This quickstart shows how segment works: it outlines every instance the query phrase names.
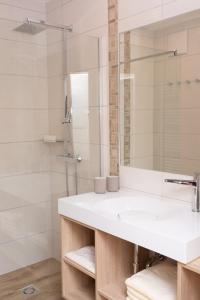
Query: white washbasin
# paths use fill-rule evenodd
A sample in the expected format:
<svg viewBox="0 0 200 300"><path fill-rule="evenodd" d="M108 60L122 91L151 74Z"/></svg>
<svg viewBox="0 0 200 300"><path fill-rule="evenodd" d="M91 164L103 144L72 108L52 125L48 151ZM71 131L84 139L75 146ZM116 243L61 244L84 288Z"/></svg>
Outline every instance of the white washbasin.
<svg viewBox="0 0 200 300"><path fill-rule="evenodd" d="M192 213L190 205L177 201L172 201L168 199L164 199L136 191L121 191L118 193L108 193L103 195L99 195L92 193L85 194L59 199L59 214L110 234L139 245L172 258L183 263L187 263L195 259L200 256L200 213Z"/></svg>
<svg viewBox="0 0 200 300"><path fill-rule="evenodd" d="M176 212L177 214L180 208L175 205L171 205L159 199L143 195L139 197L117 197L113 199L109 199L103 200L92 207L91 209L103 215L105 215L118 218L126 222L142 222L147 219L150 221L156 221L172 217Z"/></svg>

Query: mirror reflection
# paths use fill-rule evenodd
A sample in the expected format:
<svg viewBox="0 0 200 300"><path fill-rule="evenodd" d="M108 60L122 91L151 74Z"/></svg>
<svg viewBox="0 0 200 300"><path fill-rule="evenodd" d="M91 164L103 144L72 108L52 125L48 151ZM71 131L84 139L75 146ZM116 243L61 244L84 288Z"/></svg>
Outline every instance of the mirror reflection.
<svg viewBox="0 0 200 300"><path fill-rule="evenodd" d="M192 174L196 171L200 170L200 11L184 15L159 23L151 25L120 34L120 115L121 165L182 174Z"/></svg>

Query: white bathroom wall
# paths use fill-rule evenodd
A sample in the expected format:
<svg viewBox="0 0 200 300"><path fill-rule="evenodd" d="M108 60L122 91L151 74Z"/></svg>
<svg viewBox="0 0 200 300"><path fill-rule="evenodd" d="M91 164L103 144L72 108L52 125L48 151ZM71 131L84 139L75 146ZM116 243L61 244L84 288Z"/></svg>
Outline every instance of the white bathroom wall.
<svg viewBox="0 0 200 300"><path fill-rule="evenodd" d="M159 21L195 10L200 8L200 4L198 0L190 0L192 1L184 0L152 0L148 1L144 0L140 1L134 0L119 0L119 31L121 32L130 30L139 27L153 23Z"/></svg>
<svg viewBox="0 0 200 300"><path fill-rule="evenodd" d="M194 188L188 186L165 183L164 180L168 178L178 179L182 179L191 180L192 178L191 176L172 174L171 173L154 171L127 167L122 167L121 165L120 170L120 182L121 188L131 189L134 190L139 191L158 196L167 200L172 201L178 200L184 204L191 203L194 196Z"/></svg>
<svg viewBox="0 0 200 300"><path fill-rule="evenodd" d="M49 165L49 148L42 141L43 135L48 133L48 103L46 45L46 32L33 36L16 32L12 30L18 26L28 17L36 19L45 19L45 2L41 0L0 0L0 7L0 81L0 274L6 273L21 267L46 259L52 255L51 224L51 207Z"/></svg>

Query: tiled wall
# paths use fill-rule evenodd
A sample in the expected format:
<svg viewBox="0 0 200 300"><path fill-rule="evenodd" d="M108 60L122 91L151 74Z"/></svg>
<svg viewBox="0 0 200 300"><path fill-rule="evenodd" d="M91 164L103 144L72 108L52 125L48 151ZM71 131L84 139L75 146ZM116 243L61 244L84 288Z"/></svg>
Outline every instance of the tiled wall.
<svg viewBox="0 0 200 300"><path fill-rule="evenodd" d="M119 116L118 112L119 108L118 89L118 0L108 0L108 22L109 54L109 121L110 127L109 125L110 141L110 175L119 175Z"/></svg>
<svg viewBox="0 0 200 300"><path fill-rule="evenodd" d="M8 0L1 0L0 5L0 79L0 274L2 274L47 258L51 256L51 206L49 172L49 149L42 141L42 136L48 132L48 93L47 86L46 33L34 36L18 33L12 30L21 24L27 17L39 19L45 19L45 5L44 1Z"/></svg>

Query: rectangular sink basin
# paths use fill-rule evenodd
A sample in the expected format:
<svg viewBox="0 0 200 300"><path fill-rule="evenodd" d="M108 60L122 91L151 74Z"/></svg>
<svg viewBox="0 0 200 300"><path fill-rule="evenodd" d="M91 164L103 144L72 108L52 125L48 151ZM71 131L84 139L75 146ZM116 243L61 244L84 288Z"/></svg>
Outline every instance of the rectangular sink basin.
<svg viewBox="0 0 200 300"><path fill-rule="evenodd" d="M124 221L133 222L137 219L142 222L147 219L154 221L163 220L161 219L169 218L180 212L180 210L184 210L184 206L179 206L162 201L162 200L151 197L145 196L144 195L139 197L134 196L132 197L127 197L127 196L104 200L98 203L91 208L96 212L105 215L118 218Z"/></svg>
<svg viewBox="0 0 200 300"><path fill-rule="evenodd" d="M99 230L103 231L169 257L183 263L187 263L195 259L200 256L200 213L192 213L190 205L177 201L172 201L168 199L162 199L158 197L139 192L121 191L117 193L110 193L99 195L92 193L79 195L67 198L63 198L59 200L59 214L70 218Z"/></svg>

